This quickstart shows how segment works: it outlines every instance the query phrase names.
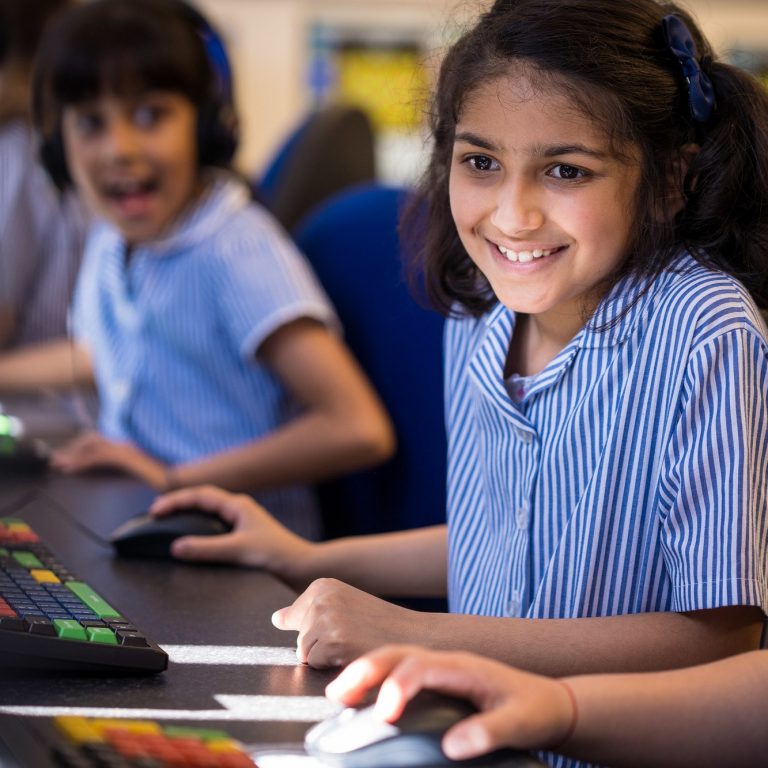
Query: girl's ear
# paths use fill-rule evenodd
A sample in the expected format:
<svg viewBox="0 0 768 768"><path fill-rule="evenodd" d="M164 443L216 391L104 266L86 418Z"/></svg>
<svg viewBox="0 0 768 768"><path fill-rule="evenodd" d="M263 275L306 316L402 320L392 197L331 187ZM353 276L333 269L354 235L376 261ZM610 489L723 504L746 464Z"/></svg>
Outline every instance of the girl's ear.
<svg viewBox="0 0 768 768"><path fill-rule="evenodd" d="M663 198L664 202L663 210L658 211L659 218L666 222L672 221L677 214L682 210L685 204L685 179L693 161L700 150L700 146L694 142L682 146L677 157L673 159L666 181L666 193Z"/></svg>

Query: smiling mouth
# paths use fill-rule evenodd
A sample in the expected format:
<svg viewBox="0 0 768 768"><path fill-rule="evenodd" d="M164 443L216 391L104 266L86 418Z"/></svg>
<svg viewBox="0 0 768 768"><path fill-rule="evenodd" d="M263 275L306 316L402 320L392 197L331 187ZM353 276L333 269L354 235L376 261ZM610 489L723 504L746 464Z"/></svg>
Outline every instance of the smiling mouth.
<svg viewBox="0 0 768 768"><path fill-rule="evenodd" d="M145 180L133 180L129 181L115 182L105 186L104 191L105 196L117 202L123 201L127 199L148 195L156 192L159 187L159 182L155 179L147 179Z"/></svg>
<svg viewBox="0 0 768 768"><path fill-rule="evenodd" d="M516 262L525 263L544 258L552 254L562 251L566 246L561 246L554 248L545 249L517 250L506 248L500 245L496 244L497 249L509 262Z"/></svg>

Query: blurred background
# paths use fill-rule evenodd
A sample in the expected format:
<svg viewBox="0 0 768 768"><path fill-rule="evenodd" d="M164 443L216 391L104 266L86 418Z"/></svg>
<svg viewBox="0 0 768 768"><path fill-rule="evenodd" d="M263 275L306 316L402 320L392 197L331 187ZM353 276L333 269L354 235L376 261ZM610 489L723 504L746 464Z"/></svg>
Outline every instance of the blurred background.
<svg viewBox="0 0 768 768"><path fill-rule="evenodd" d="M481 0L240 0L193 0L219 28L229 49L235 73L235 86L243 134L237 161L238 168L252 178L258 178L292 130L316 107L339 103L362 108L370 118L375 134L377 176L382 182L404 184L419 174L425 154L422 127L432 78L443 51L488 2ZM768 85L768 0L686 0L683 4L698 19L720 55L762 76Z"/></svg>

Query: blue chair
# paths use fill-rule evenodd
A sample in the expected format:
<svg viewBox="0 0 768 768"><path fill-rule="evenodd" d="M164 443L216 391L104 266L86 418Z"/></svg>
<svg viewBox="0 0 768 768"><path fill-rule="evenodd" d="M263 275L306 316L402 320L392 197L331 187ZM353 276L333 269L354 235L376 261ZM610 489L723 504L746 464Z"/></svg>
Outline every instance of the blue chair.
<svg viewBox="0 0 768 768"><path fill-rule="evenodd" d="M374 179L376 174L373 128L367 115L358 108L339 105L332 105L314 111L304 118L281 146L254 187L254 197L267 206L288 232L315 206L344 188Z"/></svg>
<svg viewBox="0 0 768 768"><path fill-rule="evenodd" d="M442 317L422 307L413 299L404 280L398 228L399 210L406 197L403 190L371 184L358 186L334 196L307 216L294 231L295 241L308 258L336 308L344 328L345 339L386 405L397 432L398 448L394 458L382 466L350 475L322 485L319 490L327 536L382 532L445 522L446 450L443 409L442 368Z"/></svg>

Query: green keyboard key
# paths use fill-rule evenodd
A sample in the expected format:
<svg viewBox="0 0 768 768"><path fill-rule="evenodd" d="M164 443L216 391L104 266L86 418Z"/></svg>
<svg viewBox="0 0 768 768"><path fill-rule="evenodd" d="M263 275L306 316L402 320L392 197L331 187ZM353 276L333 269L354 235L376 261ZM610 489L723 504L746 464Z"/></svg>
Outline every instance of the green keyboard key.
<svg viewBox="0 0 768 768"><path fill-rule="evenodd" d="M165 726L163 731L167 736L183 738L198 738L203 741L229 740L231 738L227 732L218 729L206 728L199 728L184 726Z"/></svg>
<svg viewBox="0 0 768 768"><path fill-rule="evenodd" d="M84 641L88 639L84 628L75 620L55 619L53 623L59 637L64 638Z"/></svg>
<svg viewBox="0 0 768 768"><path fill-rule="evenodd" d="M69 581L64 583L81 601L97 615L101 618L112 618L120 616L120 613L113 608L89 586L83 582L75 581Z"/></svg>
<svg viewBox="0 0 768 768"><path fill-rule="evenodd" d="M91 642L114 645L118 645L117 639L114 633L111 629L104 627L87 627L86 631L88 639Z"/></svg>
<svg viewBox="0 0 768 768"><path fill-rule="evenodd" d="M17 560L17 562L27 569L36 568L43 568L45 567L41 561L31 552L17 551L12 553L13 558Z"/></svg>

